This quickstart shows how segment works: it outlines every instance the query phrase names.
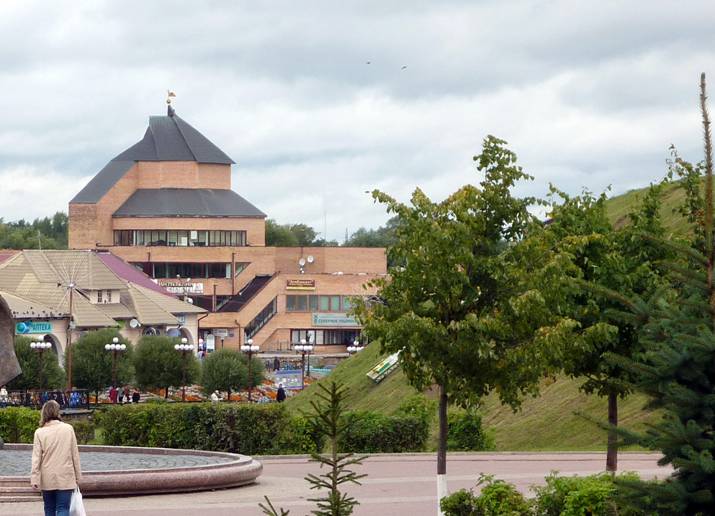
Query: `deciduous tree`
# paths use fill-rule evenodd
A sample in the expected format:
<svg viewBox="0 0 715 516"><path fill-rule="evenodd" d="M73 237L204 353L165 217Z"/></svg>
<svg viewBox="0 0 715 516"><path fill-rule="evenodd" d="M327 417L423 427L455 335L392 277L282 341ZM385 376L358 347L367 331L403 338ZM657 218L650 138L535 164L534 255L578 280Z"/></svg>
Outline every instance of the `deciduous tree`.
<svg viewBox="0 0 715 516"><path fill-rule="evenodd" d="M552 306L558 304L561 272L557 264L544 262L548 254L535 242L520 243L524 236L540 227L526 209L537 200L512 196L511 190L517 181L531 178L516 164L516 155L507 149L503 141L489 135L484 141L482 152L475 160L484 177L479 186L466 185L441 202L433 202L418 188L407 205L380 191L373 192L374 198L387 206L388 212L399 217L400 223L396 230L396 241L388 253L390 261L402 265L389 268L389 278L374 280L380 302L358 304L357 311L370 338L379 341L384 352L399 352L401 364L409 382L420 390L436 384L439 390L438 496L446 496L447 401L469 406L494 390L504 402L516 407L522 394L535 392L547 365L543 350L552 338L570 330L570 322L554 317Z"/></svg>

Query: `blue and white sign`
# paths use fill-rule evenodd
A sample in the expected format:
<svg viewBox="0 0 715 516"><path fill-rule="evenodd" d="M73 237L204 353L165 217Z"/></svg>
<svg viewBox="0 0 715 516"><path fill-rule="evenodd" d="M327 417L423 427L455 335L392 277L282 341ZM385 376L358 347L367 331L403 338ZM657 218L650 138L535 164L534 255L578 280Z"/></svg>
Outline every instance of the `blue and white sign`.
<svg viewBox="0 0 715 516"><path fill-rule="evenodd" d="M52 333L52 324L49 322L44 322L26 321L22 322L16 323L15 329L15 333L19 335L32 334Z"/></svg>

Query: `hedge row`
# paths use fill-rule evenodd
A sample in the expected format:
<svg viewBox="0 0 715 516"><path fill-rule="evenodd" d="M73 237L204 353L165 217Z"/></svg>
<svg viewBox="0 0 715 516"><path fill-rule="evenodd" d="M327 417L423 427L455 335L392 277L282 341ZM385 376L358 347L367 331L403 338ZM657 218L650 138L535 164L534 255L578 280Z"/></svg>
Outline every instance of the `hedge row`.
<svg viewBox="0 0 715 516"><path fill-rule="evenodd" d="M38 427L40 416L40 411L34 409L22 407L8 407L0 410L0 438L4 441L10 443L33 443L34 433ZM72 419L67 421L74 427L77 439L80 444L86 444L94 438L94 426L92 422L85 419Z"/></svg>
<svg viewBox="0 0 715 516"><path fill-rule="evenodd" d="M104 443L108 445L141 446L194 449L231 452L249 455L308 453L323 450L324 437L303 417L292 417L282 404L256 405L197 403L193 404L156 404L113 406L96 413L95 418L102 429ZM342 450L366 453L413 451L424 449L429 431L429 423L420 418L408 415L385 416L373 413L351 413L346 416L346 434L340 445Z"/></svg>

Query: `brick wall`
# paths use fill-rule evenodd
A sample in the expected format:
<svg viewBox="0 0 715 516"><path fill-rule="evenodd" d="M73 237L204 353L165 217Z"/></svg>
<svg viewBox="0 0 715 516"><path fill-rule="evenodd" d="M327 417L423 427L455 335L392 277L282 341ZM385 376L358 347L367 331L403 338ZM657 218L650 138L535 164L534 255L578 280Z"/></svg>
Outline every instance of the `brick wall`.
<svg viewBox="0 0 715 516"><path fill-rule="evenodd" d="M164 161L162 162L138 162L138 188L143 189L170 188L194 188L231 189L231 170L230 165L206 164L189 161Z"/></svg>

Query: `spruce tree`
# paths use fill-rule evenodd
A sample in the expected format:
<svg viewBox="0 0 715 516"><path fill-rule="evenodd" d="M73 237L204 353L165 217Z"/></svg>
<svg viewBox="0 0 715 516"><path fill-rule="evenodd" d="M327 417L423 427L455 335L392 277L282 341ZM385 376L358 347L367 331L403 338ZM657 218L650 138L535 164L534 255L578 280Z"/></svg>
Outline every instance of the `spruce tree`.
<svg viewBox="0 0 715 516"><path fill-rule="evenodd" d="M629 304L632 309L631 320L642 323L641 334L647 349L640 361L617 359L638 375L636 387L650 397L650 407L663 410L663 418L648 429L645 435L629 436L641 444L662 452L661 465L672 465L674 474L663 482L622 482L624 496L640 508L660 514L715 514L715 290L714 280L715 256L713 246L713 186L712 143L704 73L700 85L700 103L704 133L705 161L694 166L675 155L672 170L685 190L685 200L681 211L694 226L687 243L655 239L662 247L676 252L677 259L667 264L671 284L646 301L635 299ZM704 172L704 192L701 186Z"/></svg>

